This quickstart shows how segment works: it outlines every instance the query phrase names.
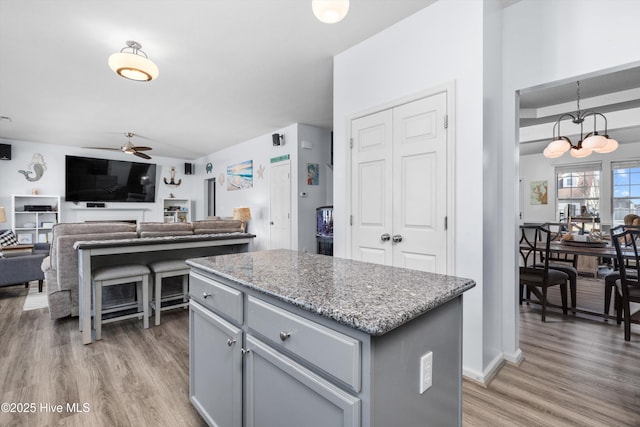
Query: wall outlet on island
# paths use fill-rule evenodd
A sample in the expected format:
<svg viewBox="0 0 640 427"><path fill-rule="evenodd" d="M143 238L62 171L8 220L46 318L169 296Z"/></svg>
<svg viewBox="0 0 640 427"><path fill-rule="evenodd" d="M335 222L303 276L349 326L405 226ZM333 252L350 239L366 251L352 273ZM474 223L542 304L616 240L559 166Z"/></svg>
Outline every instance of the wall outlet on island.
<svg viewBox="0 0 640 427"><path fill-rule="evenodd" d="M419 393L422 394L431 387L432 383L432 352L429 352L420 357L420 362Z"/></svg>

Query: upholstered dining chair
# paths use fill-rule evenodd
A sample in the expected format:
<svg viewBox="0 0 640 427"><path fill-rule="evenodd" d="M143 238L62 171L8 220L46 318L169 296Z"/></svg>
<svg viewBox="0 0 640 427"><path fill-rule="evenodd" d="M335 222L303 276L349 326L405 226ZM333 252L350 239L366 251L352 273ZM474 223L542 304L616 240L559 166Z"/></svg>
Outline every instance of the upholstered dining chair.
<svg viewBox="0 0 640 427"><path fill-rule="evenodd" d="M524 287L536 296L542 306L542 321L546 322L547 290L550 286L560 285L563 313L567 315L567 283L569 276L564 272L549 268L551 234L546 227L538 225L521 225L520 230L520 236L519 249L521 261L519 271L520 275L519 282L519 292L520 304L522 304Z"/></svg>
<svg viewBox="0 0 640 427"><path fill-rule="evenodd" d="M640 303L640 283L638 280L637 268L640 264L640 258L638 250L638 245L640 245L640 229L633 227L627 227L622 231L616 232L612 229L611 237L615 247L620 278L615 283L616 287L615 302L617 324L620 324L624 319L624 337L625 341L630 341L630 325L631 321L630 302ZM630 269L629 266L635 266L637 269Z"/></svg>

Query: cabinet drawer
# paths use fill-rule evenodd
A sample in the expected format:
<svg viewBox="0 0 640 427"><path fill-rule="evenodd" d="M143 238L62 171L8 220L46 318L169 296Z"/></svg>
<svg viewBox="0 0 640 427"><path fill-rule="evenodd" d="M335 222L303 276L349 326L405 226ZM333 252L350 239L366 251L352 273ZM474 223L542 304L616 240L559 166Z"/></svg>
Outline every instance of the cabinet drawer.
<svg viewBox="0 0 640 427"><path fill-rule="evenodd" d="M217 313L239 324L243 323L243 297L242 292L211 279L192 272L190 275L189 290L190 297Z"/></svg>
<svg viewBox="0 0 640 427"><path fill-rule="evenodd" d="M248 300L247 326L271 341L278 347L284 348L347 384L356 392L360 392L361 371L360 341L316 323L281 309L249 295Z"/></svg>

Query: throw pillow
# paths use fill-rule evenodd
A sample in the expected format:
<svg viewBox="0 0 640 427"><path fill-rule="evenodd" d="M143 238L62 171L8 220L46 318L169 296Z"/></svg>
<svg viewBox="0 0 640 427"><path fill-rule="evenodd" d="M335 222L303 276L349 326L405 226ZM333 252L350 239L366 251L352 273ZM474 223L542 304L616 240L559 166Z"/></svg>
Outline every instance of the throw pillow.
<svg viewBox="0 0 640 427"><path fill-rule="evenodd" d="M1 234L0 235L0 247L18 245L18 241L15 235L12 230L7 230Z"/></svg>

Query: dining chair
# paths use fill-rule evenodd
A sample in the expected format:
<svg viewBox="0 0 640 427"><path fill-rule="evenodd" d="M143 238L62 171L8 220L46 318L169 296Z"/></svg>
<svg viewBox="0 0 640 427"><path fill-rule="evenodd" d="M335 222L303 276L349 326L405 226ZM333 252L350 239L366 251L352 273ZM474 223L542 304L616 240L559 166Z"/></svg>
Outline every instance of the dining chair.
<svg viewBox="0 0 640 427"><path fill-rule="evenodd" d="M559 253L549 252L549 263L548 268L561 271L567 274L569 278L569 284L571 300L571 307L575 309L577 301L577 281L578 273L577 268L578 256L573 254ZM566 224L562 223L553 223L549 222L543 226L549 231L550 237L550 241L561 241L563 233L566 229ZM543 263L538 263L537 266L544 267Z"/></svg>
<svg viewBox="0 0 640 427"><path fill-rule="evenodd" d="M630 327L631 321L630 302L640 303L640 285L638 278L637 269L631 269L630 266L640 266L640 257L638 252L638 248L640 236L640 229L633 227L627 227L622 231L616 231L612 230L611 237L615 247L620 278L615 282L616 288L615 303L617 325L624 321L624 337L625 341L630 341Z"/></svg>
<svg viewBox="0 0 640 427"><path fill-rule="evenodd" d="M563 314L567 315L567 283L569 276L564 272L549 268L551 234L546 227L538 225L521 225L520 230L519 252L521 262L519 270L519 294L520 304L522 304L524 287L536 296L542 307L542 321L546 322L547 290L550 286L560 285Z"/></svg>

